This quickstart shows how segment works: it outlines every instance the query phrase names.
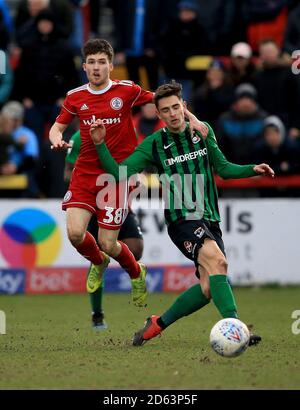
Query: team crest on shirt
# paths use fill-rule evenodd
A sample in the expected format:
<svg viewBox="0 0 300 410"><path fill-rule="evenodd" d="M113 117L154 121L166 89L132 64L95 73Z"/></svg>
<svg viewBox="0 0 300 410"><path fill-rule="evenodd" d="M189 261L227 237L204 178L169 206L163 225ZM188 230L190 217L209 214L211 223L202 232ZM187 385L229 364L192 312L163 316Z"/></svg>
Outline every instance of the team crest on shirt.
<svg viewBox="0 0 300 410"><path fill-rule="evenodd" d="M115 110L120 110L123 106L123 100L119 97L115 97L111 99L110 104L111 108Z"/></svg>
<svg viewBox="0 0 300 410"><path fill-rule="evenodd" d="M189 254L190 253L191 253L193 249L192 250L193 246L192 243L189 241L184 241L184 246Z"/></svg>
<svg viewBox="0 0 300 410"><path fill-rule="evenodd" d="M198 227L194 232L195 235L200 239L203 235L205 231L204 230L202 227Z"/></svg>
<svg viewBox="0 0 300 410"><path fill-rule="evenodd" d="M202 139L194 132L193 132L192 141L195 145L197 143Z"/></svg>
<svg viewBox="0 0 300 410"><path fill-rule="evenodd" d="M63 202L67 202L71 199L72 195L72 192L71 191L67 191L64 197Z"/></svg>

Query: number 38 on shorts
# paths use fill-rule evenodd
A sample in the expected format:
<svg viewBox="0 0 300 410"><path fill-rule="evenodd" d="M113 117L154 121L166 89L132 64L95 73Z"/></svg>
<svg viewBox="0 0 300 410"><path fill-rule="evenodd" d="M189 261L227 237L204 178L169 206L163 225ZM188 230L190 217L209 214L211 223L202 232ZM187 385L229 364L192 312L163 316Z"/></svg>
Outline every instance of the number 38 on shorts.
<svg viewBox="0 0 300 410"><path fill-rule="evenodd" d="M99 210L98 213L98 223L99 225L103 225L103 227L108 226L112 229L119 229L121 226L127 214L127 209L121 208L114 208L109 206L105 206L104 209Z"/></svg>

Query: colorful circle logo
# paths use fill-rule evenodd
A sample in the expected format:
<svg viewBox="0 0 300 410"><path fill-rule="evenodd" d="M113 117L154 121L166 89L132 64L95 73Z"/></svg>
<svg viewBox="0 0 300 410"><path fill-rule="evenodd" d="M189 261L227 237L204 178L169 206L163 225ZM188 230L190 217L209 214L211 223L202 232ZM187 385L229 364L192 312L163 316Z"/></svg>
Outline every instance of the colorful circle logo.
<svg viewBox="0 0 300 410"><path fill-rule="evenodd" d="M0 230L0 250L4 258L11 267L29 267L46 266L51 265L56 258L61 247L61 235L60 230L52 216L41 210L30 208L26 208L17 211L9 215L4 222Z"/></svg>

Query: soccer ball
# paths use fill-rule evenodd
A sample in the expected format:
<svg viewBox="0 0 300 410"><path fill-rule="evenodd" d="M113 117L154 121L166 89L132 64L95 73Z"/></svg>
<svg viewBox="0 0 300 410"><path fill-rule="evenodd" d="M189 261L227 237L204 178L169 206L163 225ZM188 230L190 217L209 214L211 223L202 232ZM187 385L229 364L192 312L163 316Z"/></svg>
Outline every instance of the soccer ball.
<svg viewBox="0 0 300 410"><path fill-rule="evenodd" d="M244 352L247 348L249 344L250 334L247 326L241 321L237 319L233 318L227 318L221 320L215 324L211 330L210 337L210 343L212 347L215 352L222 356L229 357L235 357L239 355Z"/></svg>

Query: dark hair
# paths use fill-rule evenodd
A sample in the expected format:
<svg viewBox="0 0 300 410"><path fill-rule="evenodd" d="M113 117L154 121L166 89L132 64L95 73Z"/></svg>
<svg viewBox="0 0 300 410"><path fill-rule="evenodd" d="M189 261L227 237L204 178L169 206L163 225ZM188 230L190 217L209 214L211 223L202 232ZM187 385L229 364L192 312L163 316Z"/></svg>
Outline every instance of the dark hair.
<svg viewBox="0 0 300 410"><path fill-rule="evenodd" d="M154 101L155 106L158 107L158 103L160 99L171 96L175 95L176 96L180 99L182 99L182 85L174 80L171 80L171 82L163 85L159 86L155 92L153 101Z"/></svg>
<svg viewBox="0 0 300 410"><path fill-rule="evenodd" d="M86 60L88 56L93 54L102 53L106 54L110 63L112 62L114 56L114 52L112 47L109 42L103 39L89 39L84 45L82 49L82 53L85 60Z"/></svg>

